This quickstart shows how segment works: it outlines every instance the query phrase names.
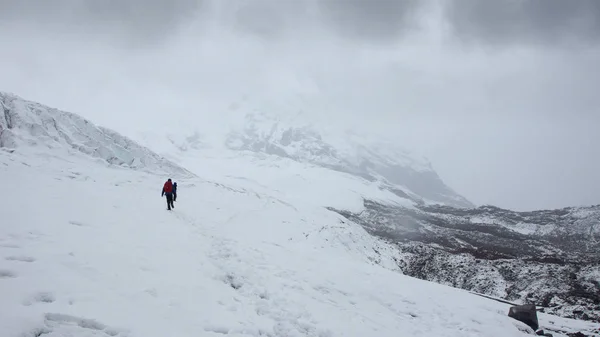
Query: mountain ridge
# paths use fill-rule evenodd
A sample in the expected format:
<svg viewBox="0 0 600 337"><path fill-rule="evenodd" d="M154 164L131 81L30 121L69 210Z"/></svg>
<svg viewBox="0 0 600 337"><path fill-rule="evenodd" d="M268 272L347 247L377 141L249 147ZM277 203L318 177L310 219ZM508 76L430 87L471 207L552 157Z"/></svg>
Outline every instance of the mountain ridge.
<svg viewBox="0 0 600 337"><path fill-rule="evenodd" d="M461 203L441 205L425 198L403 185L391 182L385 176L356 160L362 147L367 154L371 148L359 143L365 139L358 136L358 146L349 142L340 146L326 137L308 123L300 123L295 126L267 115L249 113L246 121L228 135L226 146L232 150L288 159L354 175L368 182L378 182L380 187L412 202L416 208L371 201L367 195L363 200L364 208L359 212L334 207L330 209L363 226L371 234L395 244L407 259L398 265L408 275L449 285L512 301L533 302L549 312L571 318L592 319L600 313L596 294L600 289L589 279L596 273L598 262L593 250L598 248L595 244L581 244L587 237L578 235L586 233L598 233L598 226L587 225L583 222L600 223L596 206L518 212L490 205L475 206ZM413 172L430 172L432 166L425 162L416 164ZM572 226L555 226L556 221L564 221ZM449 272L445 269L432 268L427 265L449 268L455 272ZM548 286L537 284L544 280L552 280ZM343 151L359 153L355 158ZM593 264L587 269L581 262ZM480 283L469 280L473 275ZM380 159L376 153L372 162ZM389 165L391 171L395 170L394 165Z"/></svg>
<svg viewBox="0 0 600 337"><path fill-rule="evenodd" d="M281 158L236 154L220 165L237 166L224 173L219 167L211 173L203 163L188 166L202 175L189 178L176 177L180 193L175 209L167 212L158 192L164 180L154 169L170 169L165 161L125 170L119 162L106 162L114 152L99 152L100 158L89 154L89 148L103 147L113 150L122 140L117 136L92 127L77 130L80 118L29 106L19 108L7 103L11 120L2 125L2 133L17 145L0 152L0 184L11 192L0 194L0 202L5 205L0 233L0 324L4 336L91 336L144 337L223 335L240 336L288 336L301 337L368 336L395 337L400 330L409 335L455 336L462 334L515 337L534 330L506 315L509 306L454 288L401 275L396 261L402 258L401 252L355 223L322 207L333 200L345 207L364 197L380 196L384 204L406 200L352 175ZM598 336L592 324L539 314L540 327L562 337L581 331ZM121 156L153 156L130 145ZM299 186L307 186L308 194L294 194ZM289 176L296 176L298 184L289 184ZM254 169L262 174L252 176L246 172ZM317 196L329 188L330 195Z"/></svg>
<svg viewBox="0 0 600 337"><path fill-rule="evenodd" d="M76 114L49 107L36 102L30 101L10 93L0 92L0 104L4 114L0 120L0 147L16 149L23 147L35 148L39 147L60 150L65 150L81 154L102 160L108 164L135 169L141 169L153 172L165 174L171 173L183 176L193 176L191 172L160 156L147 148L111 129L96 125Z"/></svg>
<svg viewBox="0 0 600 337"><path fill-rule="evenodd" d="M294 209L328 209L340 216L341 229L344 225L360 226L374 237L367 251L354 251L359 256L367 256L369 260L414 277L505 299L535 303L550 313L573 318L592 320L600 314L600 284L594 279L599 277L597 253L600 240L600 206L526 212L516 212L492 206L468 207L460 203L460 195L443 195L443 186L433 192L447 199L448 205L438 204L402 183L432 169L431 165L415 160L415 167L410 167L413 157L391 147L373 153L369 143L363 153L352 143L342 150L311 127L271 126L258 133L247 127L230 133L226 144L231 152L221 166L235 166L224 172L219 169L214 173L223 181L234 182L243 188L227 188L234 193L243 194L255 189L268 196L263 206L273 202ZM193 173L112 130L95 126L79 116L54 109L7 94L0 93L3 114L0 119L0 146L9 151L20 152L21 148L30 147L41 151L67 149L69 153L98 159L112 167L124 167L156 174L174 174L185 178ZM197 160L204 175L207 147L200 132L183 139L169 139L169 143L185 158ZM320 233L332 226L301 233L307 239L319 238L319 245L339 237L339 233ZM387 170L406 169L407 164L412 174L397 181ZM214 161L224 159L219 151L214 151ZM381 247L394 247L394 252L382 251ZM255 198L261 201L264 197L254 191ZM346 238L343 246L356 239ZM325 241L319 235L331 235ZM584 239L589 239L587 245L580 245ZM225 187L220 181L213 186ZM226 218L235 219L237 214Z"/></svg>
<svg viewBox="0 0 600 337"><path fill-rule="evenodd" d="M360 224L372 234L396 244L407 258L399 264L405 274L512 301L516 300L541 306L544 311L568 317L599 321L600 314L600 246L600 205L528 212L517 212L490 206L483 206L471 209L462 209L436 205L417 205L412 210L365 200L365 211L356 213L333 209L346 218Z"/></svg>
<svg viewBox="0 0 600 337"><path fill-rule="evenodd" d="M365 137L358 137L357 134L346 133L335 142L323 135L311 125L291 126L279 123L276 119L251 113L246 116L246 124L241 128L230 133L225 142L230 149L263 153L292 159L355 175L370 181L380 181L386 188L400 196L422 203L444 203L460 207L474 207L472 203L445 185L433 169L430 162L423 158L418 158L392 142L376 142L368 145ZM346 145L341 147L340 142Z"/></svg>

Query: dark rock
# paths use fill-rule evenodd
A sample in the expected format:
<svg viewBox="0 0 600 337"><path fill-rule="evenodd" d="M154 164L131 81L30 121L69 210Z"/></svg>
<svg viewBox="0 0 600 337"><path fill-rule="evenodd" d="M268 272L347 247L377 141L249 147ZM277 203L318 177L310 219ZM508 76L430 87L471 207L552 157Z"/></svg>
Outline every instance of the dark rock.
<svg viewBox="0 0 600 337"><path fill-rule="evenodd" d="M600 322L600 283L593 277L600 268L600 234L590 231L600 224L600 205L528 212L516 212L489 206L474 208L458 208L436 205L422 205L412 208L384 204L371 200L364 200L364 210L358 213L329 208L351 221L361 225L371 234L394 244L401 250L405 257L398 265L405 275L503 299L515 303L534 303L546 313L563 317ZM590 242L584 246L580 242Z"/></svg>
<svg viewBox="0 0 600 337"><path fill-rule="evenodd" d="M567 335L570 337L586 337L588 336L580 332L575 332L577 333L568 333Z"/></svg>
<svg viewBox="0 0 600 337"><path fill-rule="evenodd" d="M535 334L543 336L544 334L544 330L539 330L535 332L537 333Z"/></svg>
<svg viewBox="0 0 600 337"><path fill-rule="evenodd" d="M524 305L514 306L509 309L508 316L524 323L529 326L534 330L538 330L539 326L536 309L536 306L533 304L526 304Z"/></svg>

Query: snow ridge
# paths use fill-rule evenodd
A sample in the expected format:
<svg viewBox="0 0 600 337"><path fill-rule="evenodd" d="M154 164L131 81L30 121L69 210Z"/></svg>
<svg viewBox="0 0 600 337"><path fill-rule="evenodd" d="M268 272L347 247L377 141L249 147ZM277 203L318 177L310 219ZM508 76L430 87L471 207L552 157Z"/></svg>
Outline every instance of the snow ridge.
<svg viewBox="0 0 600 337"><path fill-rule="evenodd" d="M111 165L166 174L174 174L190 176L190 172L175 164L163 158L146 148L108 128L96 126L89 121L75 114L55 109L33 102L25 100L15 95L0 92L0 102L3 112L3 118L0 122L0 147L15 149L21 147L37 149L44 151L48 149L74 152L100 159Z"/></svg>
<svg viewBox="0 0 600 337"><path fill-rule="evenodd" d="M308 124L289 125L276 118L259 112L247 114L243 127L231 132L225 143L230 149L253 152L288 158L342 172L349 173L367 180L380 182L385 188L402 197L423 203L430 202L445 204L460 207L472 207L473 204L446 186L425 158L419 158L389 141L369 141L369 138L350 132L337 136L320 131L314 125Z"/></svg>

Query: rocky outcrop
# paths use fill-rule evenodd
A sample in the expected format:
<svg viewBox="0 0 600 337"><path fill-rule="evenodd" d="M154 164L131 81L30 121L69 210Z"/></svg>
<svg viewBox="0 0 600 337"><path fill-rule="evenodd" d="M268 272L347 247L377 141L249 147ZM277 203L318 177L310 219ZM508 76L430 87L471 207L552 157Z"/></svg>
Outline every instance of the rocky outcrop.
<svg viewBox="0 0 600 337"><path fill-rule="evenodd" d="M0 96L0 109L2 113L0 117L0 148L5 148L14 147L14 142L11 130L13 128L12 121L12 117L9 108L5 105L1 95Z"/></svg>
<svg viewBox="0 0 600 337"><path fill-rule="evenodd" d="M600 206L529 212L516 212L489 206L467 209L438 206L417 205L412 209L365 200L363 213L355 214L341 210L335 210L352 221L360 224L372 234L395 243L405 256L398 263L404 273L418 278L436 282L519 303L535 303L545 312L572 318L598 321L600 314Z"/></svg>
<svg viewBox="0 0 600 337"><path fill-rule="evenodd" d="M523 305L515 306L509 308L508 316L524 323L531 327L534 331L538 329L539 325L537 315L536 306L533 304L527 304Z"/></svg>

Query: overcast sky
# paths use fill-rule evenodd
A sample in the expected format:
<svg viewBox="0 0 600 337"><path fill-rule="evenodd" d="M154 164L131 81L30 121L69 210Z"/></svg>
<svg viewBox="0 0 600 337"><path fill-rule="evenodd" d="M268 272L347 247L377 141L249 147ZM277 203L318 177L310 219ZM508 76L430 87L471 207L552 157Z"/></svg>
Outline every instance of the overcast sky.
<svg viewBox="0 0 600 337"><path fill-rule="evenodd" d="M12 92L20 96L83 115L98 123L132 136L142 131L156 129L175 132L190 132L190 125L218 126L220 115L245 95L259 101L305 100L301 109L319 119L334 118L340 126L393 137L410 149L427 156L446 183L478 205L486 203L522 210L600 203L600 0L507 0L503 1L467 0L147 0L0 0L0 90Z"/></svg>

